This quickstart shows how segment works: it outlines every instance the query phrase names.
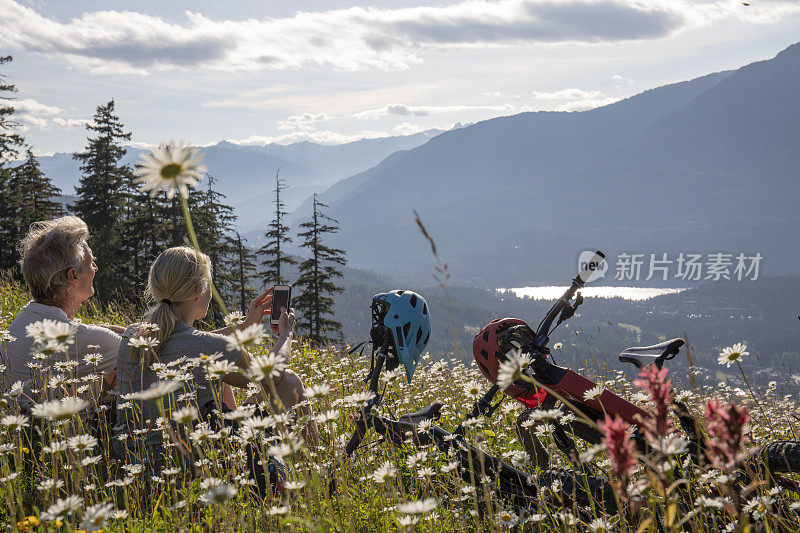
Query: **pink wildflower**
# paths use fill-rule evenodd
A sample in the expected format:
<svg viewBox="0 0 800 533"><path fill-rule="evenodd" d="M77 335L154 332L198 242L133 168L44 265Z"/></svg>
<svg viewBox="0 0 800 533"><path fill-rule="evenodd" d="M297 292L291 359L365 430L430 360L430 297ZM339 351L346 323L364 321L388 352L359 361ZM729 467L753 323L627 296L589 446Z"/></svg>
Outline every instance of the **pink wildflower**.
<svg viewBox="0 0 800 533"><path fill-rule="evenodd" d="M628 424L618 416L613 419L606 415L605 421L599 423L599 428L604 432L604 441L611 464L612 473L620 480L620 492L622 496L626 495L628 482L636 466L636 461L634 444L628 431Z"/></svg>
<svg viewBox="0 0 800 533"><path fill-rule="evenodd" d="M665 378L669 369L665 368L658 369L655 365L649 365L640 372L637 379L633 382L634 386L644 388L650 396L654 411L654 417L650 420L643 420L641 425L646 434L653 442L675 431L670 423L669 414L669 408L673 394L671 381Z"/></svg>
<svg viewBox="0 0 800 533"><path fill-rule="evenodd" d="M712 465L720 470L731 469L737 465L739 458L738 456L744 439L744 426L750 418L746 406L738 407L732 403L726 407L720 402L713 398L707 402L706 416L708 423L707 428L708 438L706 443L709 459Z"/></svg>

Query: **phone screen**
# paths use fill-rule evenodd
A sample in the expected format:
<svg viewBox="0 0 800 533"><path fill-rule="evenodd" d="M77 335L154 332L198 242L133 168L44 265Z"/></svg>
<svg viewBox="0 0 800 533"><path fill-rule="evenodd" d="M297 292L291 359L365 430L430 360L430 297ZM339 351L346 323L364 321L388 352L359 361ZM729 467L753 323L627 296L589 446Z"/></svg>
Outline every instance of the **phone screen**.
<svg viewBox="0 0 800 533"><path fill-rule="evenodd" d="M270 324L278 324L281 312L281 308L290 309L291 286L285 285L279 285L274 287Z"/></svg>

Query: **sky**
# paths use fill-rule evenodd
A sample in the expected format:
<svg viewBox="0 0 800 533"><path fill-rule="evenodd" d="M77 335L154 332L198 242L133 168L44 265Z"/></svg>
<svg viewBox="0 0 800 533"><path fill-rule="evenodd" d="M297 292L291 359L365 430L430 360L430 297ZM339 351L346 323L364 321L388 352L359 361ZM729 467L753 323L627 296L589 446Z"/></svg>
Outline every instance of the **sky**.
<svg viewBox="0 0 800 533"><path fill-rule="evenodd" d="M800 1L796 0L685 0L403 0L360 2L332 0L140 1L74 1L0 0L0 55L14 56L0 71L19 90L13 103L22 134L37 154L81 151L86 141L85 125L98 106L112 99L135 147L177 140L198 146L224 140L249 144L288 143L306 140L330 144L437 129L528 111L580 111L612 103L648 89L768 59L800 39Z"/></svg>

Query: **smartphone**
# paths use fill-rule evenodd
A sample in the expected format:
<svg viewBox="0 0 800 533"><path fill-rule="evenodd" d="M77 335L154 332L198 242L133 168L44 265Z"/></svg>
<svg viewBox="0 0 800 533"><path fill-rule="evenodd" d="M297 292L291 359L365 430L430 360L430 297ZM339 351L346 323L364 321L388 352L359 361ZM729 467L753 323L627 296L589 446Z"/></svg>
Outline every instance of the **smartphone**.
<svg viewBox="0 0 800 533"><path fill-rule="evenodd" d="M271 325L278 325L281 313L281 308L285 308L288 311L290 307L291 293L292 286L288 285L276 285L273 290L272 308L270 322Z"/></svg>

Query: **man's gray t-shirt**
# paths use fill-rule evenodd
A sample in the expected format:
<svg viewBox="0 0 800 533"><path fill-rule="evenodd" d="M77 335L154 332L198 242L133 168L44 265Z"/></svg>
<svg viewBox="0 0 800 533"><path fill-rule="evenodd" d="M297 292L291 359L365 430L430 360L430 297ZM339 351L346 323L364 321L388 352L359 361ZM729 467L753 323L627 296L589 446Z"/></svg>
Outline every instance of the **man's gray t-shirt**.
<svg viewBox="0 0 800 533"><path fill-rule="evenodd" d="M134 324L124 332L117 360L117 391L120 397L118 401L121 405L126 406L125 395L146 390L156 382L174 379L177 374L184 374L178 378L185 382L184 386L175 393L162 399L165 408L193 405L200 409L213 400L212 390L207 380L205 366L197 361L201 355L211 356L218 360L236 361L242 355L238 349L229 347L226 336L197 330L184 324L178 324L150 365L144 366L140 361L141 349L130 346L129 341L138 334L139 324ZM134 452L138 461L151 460L160 463L159 456L163 446L161 433L155 421L161 416L156 400L132 400L130 406L118 410L117 441L127 447L129 452ZM142 453L150 457L141 457ZM221 394L218 388L216 394Z"/></svg>

